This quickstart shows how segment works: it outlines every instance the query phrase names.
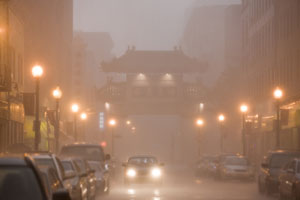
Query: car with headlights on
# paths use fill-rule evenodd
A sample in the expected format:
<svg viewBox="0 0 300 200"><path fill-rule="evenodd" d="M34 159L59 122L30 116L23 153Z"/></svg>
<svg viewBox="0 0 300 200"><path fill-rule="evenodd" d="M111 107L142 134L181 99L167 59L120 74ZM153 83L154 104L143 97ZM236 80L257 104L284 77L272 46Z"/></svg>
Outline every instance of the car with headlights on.
<svg viewBox="0 0 300 200"><path fill-rule="evenodd" d="M128 184L139 183L149 183L160 184L162 183L163 173L162 166L164 165L163 163L159 163L156 157L152 156L134 156L129 158L127 162L123 163L123 167L125 168L124 173L124 183L128 185Z"/></svg>
<svg viewBox="0 0 300 200"><path fill-rule="evenodd" d="M278 151L273 151L268 153L268 154L264 159L261 165L258 176L258 189L260 193L265 193L269 194L276 193L278 192L279 182L279 175L282 168L284 166L291 160L295 158L300 158L300 153L299 151L295 151L277 150Z"/></svg>
<svg viewBox="0 0 300 200"><path fill-rule="evenodd" d="M233 178L240 179L246 179L253 180L255 175L254 172L254 168L248 161L245 157L237 155L233 156L228 156L221 162L219 167L220 169L220 178L223 179Z"/></svg>

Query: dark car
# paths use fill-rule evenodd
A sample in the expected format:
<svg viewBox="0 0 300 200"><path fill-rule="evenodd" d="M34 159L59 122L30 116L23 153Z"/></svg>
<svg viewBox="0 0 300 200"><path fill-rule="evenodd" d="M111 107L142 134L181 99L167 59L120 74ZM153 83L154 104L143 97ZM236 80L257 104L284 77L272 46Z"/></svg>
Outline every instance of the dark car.
<svg viewBox="0 0 300 200"><path fill-rule="evenodd" d="M65 176L70 180L68 183L67 188L72 188L70 192L69 190L71 196L73 200L87 200L88 196L88 184L86 179L82 175L81 171L79 167L74 161L72 158L65 158L61 160L65 172Z"/></svg>
<svg viewBox="0 0 300 200"><path fill-rule="evenodd" d="M41 175L40 171L35 167L33 159L29 156L26 155L22 156L5 155L0 157L0 199L9 200L51 200L70 200L70 197L68 191L64 189L60 189L53 192L51 196L47 190L46 186Z"/></svg>
<svg viewBox="0 0 300 200"><path fill-rule="evenodd" d="M300 159L293 159L284 166L281 171L279 175L279 187L280 199L292 199L299 200L300 198Z"/></svg>
<svg viewBox="0 0 300 200"><path fill-rule="evenodd" d="M125 184L140 183L146 182L147 183L152 183L161 184L162 182L162 175L163 177L162 168L163 164L158 162L157 158L153 156L133 156L135 157L130 157L126 163L122 163L125 168L124 172L125 172L124 176L124 180Z"/></svg>
<svg viewBox="0 0 300 200"><path fill-rule="evenodd" d="M95 199L96 197L96 180L95 171L91 168L86 160L78 158L74 158L74 162L77 164L80 169L80 171L81 177L86 179L87 185L87 189L88 199L91 200Z"/></svg>
<svg viewBox="0 0 300 200"><path fill-rule="evenodd" d="M235 156L238 154L234 154L224 153L225 154L221 154L216 157L214 161L215 165L214 164L215 170L215 172L213 176L217 179L220 179L221 178L222 164L226 158L233 156Z"/></svg>
<svg viewBox="0 0 300 200"><path fill-rule="evenodd" d="M300 152L278 150L278 151L269 152L267 156L265 157L258 174L258 189L260 193L265 193L270 194L278 192L279 180L278 178L281 168L294 158L296 158L300 157Z"/></svg>
<svg viewBox="0 0 300 200"><path fill-rule="evenodd" d="M46 188L49 194L51 195L56 192L64 188L63 184L59 178L57 173L55 169L54 168L50 168L46 167L45 168L41 168L40 170L42 174L43 179L46 186Z"/></svg>

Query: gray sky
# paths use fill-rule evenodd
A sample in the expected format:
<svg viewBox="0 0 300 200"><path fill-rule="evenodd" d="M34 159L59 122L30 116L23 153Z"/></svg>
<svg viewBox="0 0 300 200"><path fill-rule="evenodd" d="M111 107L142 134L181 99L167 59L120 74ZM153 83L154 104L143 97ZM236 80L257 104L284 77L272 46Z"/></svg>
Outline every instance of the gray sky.
<svg viewBox="0 0 300 200"><path fill-rule="evenodd" d="M75 0L74 17L74 30L91 31L101 31L110 32L113 38L115 45L115 51L119 54L126 50L128 45L135 45L139 49L172 49L178 42L183 28L185 11L191 5L194 0Z"/></svg>
<svg viewBox="0 0 300 200"><path fill-rule="evenodd" d="M121 54L126 50L128 45L135 45L139 49L150 49L154 50L159 49L171 49L178 44L184 27L186 11L194 5L203 5L220 4L239 1L240 0L74 0L74 29L84 31L96 31L109 32L114 40L116 55Z"/></svg>

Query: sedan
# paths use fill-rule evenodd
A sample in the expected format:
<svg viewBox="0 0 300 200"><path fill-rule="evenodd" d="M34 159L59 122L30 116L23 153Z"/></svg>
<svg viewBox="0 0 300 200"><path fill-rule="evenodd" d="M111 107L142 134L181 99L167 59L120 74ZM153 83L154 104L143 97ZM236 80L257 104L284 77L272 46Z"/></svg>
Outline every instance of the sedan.
<svg viewBox="0 0 300 200"><path fill-rule="evenodd" d="M126 163L122 163L125 168L125 178L124 180L125 184L138 183L144 183L142 182L161 184L162 182L162 175L163 177L162 169L163 163L159 164L157 159L153 156L133 156L135 157L130 157Z"/></svg>

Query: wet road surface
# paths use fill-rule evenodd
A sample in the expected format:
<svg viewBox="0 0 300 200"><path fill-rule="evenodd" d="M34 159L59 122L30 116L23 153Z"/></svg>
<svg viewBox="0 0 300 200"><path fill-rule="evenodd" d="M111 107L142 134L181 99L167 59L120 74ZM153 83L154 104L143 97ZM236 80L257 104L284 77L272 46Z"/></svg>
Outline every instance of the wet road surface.
<svg viewBox="0 0 300 200"><path fill-rule="evenodd" d="M166 169L165 172L166 172L164 182L162 186L158 187L151 185L137 185L125 186L121 178L113 183L112 186L110 195L98 197L97 199L112 200L273 200L278 198L276 196L267 198L267 196L258 194L256 183L253 181L241 181L237 180L219 181L208 178L196 178L185 168L178 168L176 169Z"/></svg>

